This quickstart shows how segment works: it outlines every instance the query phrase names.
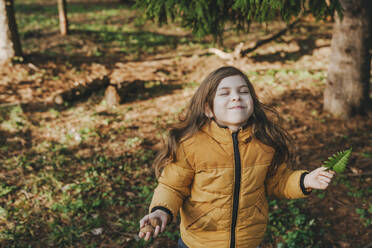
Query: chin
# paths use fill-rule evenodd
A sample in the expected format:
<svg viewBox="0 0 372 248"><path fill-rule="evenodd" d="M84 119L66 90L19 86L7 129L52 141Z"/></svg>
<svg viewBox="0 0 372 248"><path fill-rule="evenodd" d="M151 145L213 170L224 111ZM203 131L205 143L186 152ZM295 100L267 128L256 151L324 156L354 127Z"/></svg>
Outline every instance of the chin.
<svg viewBox="0 0 372 248"><path fill-rule="evenodd" d="M233 123L235 124L233 125L244 125L247 121L247 119L245 118L243 119L237 119L230 122Z"/></svg>

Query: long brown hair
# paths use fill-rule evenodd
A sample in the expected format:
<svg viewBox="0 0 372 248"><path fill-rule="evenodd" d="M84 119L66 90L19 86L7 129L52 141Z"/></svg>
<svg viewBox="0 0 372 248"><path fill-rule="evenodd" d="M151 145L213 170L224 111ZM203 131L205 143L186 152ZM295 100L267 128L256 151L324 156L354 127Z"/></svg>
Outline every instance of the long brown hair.
<svg viewBox="0 0 372 248"><path fill-rule="evenodd" d="M253 125L253 137L259 140L263 143L271 147L275 150L274 156L270 166L269 175L274 173L279 165L289 159L289 155L288 143L290 139L288 133L279 125L268 118L265 112L269 112L273 114L280 120L279 116L275 110L259 101L253 87L247 76L237 68L229 66L224 66L210 73L203 81L191 99L186 109L184 114L179 116L180 122L170 129L168 139L165 148L157 156L154 161L153 166L157 177L159 177L162 170L168 162L177 162L176 151L181 140L189 138L203 127L207 122L211 121L205 114L206 106L213 110L213 102L217 88L222 79L231 76L239 75L244 79L247 84L253 100L254 110L252 115L248 121Z"/></svg>

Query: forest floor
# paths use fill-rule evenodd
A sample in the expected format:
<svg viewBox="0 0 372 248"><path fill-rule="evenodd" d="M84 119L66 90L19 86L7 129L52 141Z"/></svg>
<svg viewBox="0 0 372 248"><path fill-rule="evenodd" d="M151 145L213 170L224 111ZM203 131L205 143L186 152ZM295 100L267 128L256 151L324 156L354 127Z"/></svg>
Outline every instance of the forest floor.
<svg viewBox="0 0 372 248"><path fill-rule="evenodd" d="M338 175L326 191L314 191L308 199L286 201L270 199L270 224L262 247L371 247L372 215L372 119L367 116L357 116L348 120L338 119L323 111L322 107L329 60L332 23L304 20L278 39L257 49L243 58L224 60L207 51L212 47L217 47L209 36L199 40L175 24L161 26L139 19L140 13L129 6L112 1L96 1L92 4L82 1L69 1L68 6L71 35L59 36L56 5L44 0L24 0L15 2L18 25L25 58L0 67L0 247L175 247L179 233L175 222L158 239L145 242L137 239L139 219L146 213L156 181L151 165L157 151L161 148L167 129L175 122L199 84L208 73L223 65L236 66L246 73L252 82L261 101L275 108L284 119L284 126L294 138L292 167L311 170L316 168L333 153L352 147L353 153L347 169L342 175ZM230 52L242 41L249 48L254 42L267 37L285 27L285 23L274 22L268 25L253 24L249 34L238 34L231 30L226 31L224 45L220 49ZM56 103L56 96L89 86L93 82L105 81L119 89L120 105L112 107L105 101L105 87L98 88L73 100L64 100Z"/></svg>

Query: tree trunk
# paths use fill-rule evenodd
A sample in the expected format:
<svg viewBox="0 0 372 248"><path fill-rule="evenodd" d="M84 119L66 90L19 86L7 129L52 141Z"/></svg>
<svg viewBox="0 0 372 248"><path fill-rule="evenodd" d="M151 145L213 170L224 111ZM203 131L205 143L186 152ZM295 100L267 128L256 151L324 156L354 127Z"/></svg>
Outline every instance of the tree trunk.
<svg viewBox="0 0 372 248"><path fill-rule="evenodd" d="M18 33L16 22L14 11L13 0L0 0L0 63L8 61L15 56L22 57L22 52L21 45Z"/></svg>
<svg viewBox="0 0 372 248"><path fill-rule="evenodd" d="M68 26L67 9L67 4L66 0L58 0L58 9L59 17L60 31L62 35L66 35L69 33Z"/></svg>
<svg viewBox="0 0 372 248"><path fill-rule="evenodd" d="M340 0L341 4L344 9L344 15L342 20L336 16L331 45L330 65L328 71L328 79L324 95L324 109L336 116L347 119L356 114L362 114L369 106L369 86L371 62L371 55L369 51L372 42L371 35L371 16L369 16L372 12L372 1L368 0Z"/></svg>

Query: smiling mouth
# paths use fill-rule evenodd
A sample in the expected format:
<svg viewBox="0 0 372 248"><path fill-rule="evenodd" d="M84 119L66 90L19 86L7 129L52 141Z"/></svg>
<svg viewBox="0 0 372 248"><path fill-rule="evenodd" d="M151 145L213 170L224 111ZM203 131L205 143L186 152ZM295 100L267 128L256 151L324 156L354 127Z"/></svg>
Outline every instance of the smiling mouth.
<svg viewBox="0 0 372 248"><path fill-rule="evenodd" d="M242 106L237 106L229 108L230 109L244 109L244 107Z"/></svg>

